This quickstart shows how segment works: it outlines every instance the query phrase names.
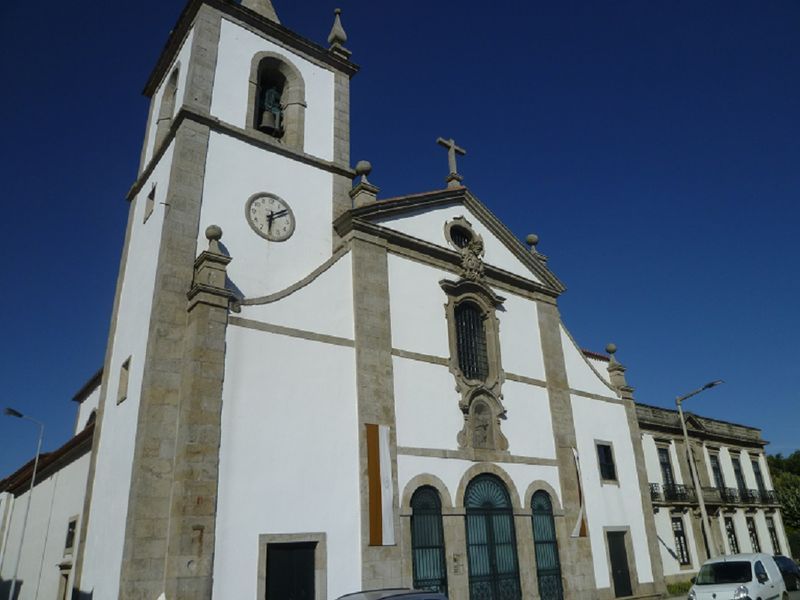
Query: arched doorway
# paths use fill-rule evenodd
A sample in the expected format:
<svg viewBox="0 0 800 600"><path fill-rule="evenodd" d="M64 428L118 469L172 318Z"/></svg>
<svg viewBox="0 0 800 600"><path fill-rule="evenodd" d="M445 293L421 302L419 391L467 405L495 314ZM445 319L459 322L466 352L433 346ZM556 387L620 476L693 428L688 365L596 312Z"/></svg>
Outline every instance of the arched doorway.
<svg viewBox="0 0 800 600"><path fill-rule="evenodd" d="M514 520L512 508L507 489L501 480L494 475L482 474L473 479L467 488L465 495L467 547L469 566L470 600L520 600L521 596Z"/></svg>
<svg viewBox="0 0 800 600"><path fill-rule="evenodd" d="M560 564L553 511L551 498L547 492L539 491L532 496L532 509L533 529L539 593L541 600L563 600L563 595Z"/></svg>
<svg viewBox="0 0 800 600"><path fill-rule="evenodd" d="M414 588L447 594L447 580L444 539L442 520L441 502L438 493L433 487L423 486L417 490L412 497L411 502L412 513L411 520L411 530Z"/></svg>

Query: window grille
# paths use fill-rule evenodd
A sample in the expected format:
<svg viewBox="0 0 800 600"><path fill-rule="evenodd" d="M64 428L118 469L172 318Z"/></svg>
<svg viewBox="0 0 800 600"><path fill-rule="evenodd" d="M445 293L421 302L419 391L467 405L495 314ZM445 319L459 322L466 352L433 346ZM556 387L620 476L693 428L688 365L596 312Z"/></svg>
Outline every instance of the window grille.
<svg viewBox="0 0 800 600"><path fill-rule="evenodd" d="M734 523L732 517L725 517L725 528L730 548L732 554L739 554L739 546Z"/></svg>
<svg viewBox="0 0 800 600"><path fill-rule="evenodd" d="M679 563L682 566L690 565L691 563L688 546L684 529L683 519L679 517L674 517L672 520L672 527L674 535L677 555Z"/></svg>
<svg viewBox="0 0 800 600"><path fill-rule="evenodd" d="M746 522L752 548L752 552L757 553L761 552L758 536L754 519L751 517L747 517Z"/></svg>
<svg viewBox="0 0 800 600"><path fill-rule="evenodd" d="M675 482L670 457L670 452L669 448L663 447L658 447L658 453L659 461L661 468L664 486L674 486Z"/></svg>
<svg viewBox="0 0 800 600"><path fill-rule="evenodd" d="M444 538L442 522L441 504L438 492L434 488L425 486L418 489L414 494L411 501L412 514L411 519L411 532L414 584L414 588L438 593L447 594L447 581Z"/></svg>
<svg viewBox="0 0 800 600"><path fill-rule="evenodd" d="M467 302L460 304L455 308L457 347L459 368L467 379L485 380L488 376L488 360L483 311L475 304Z"/></svg>
<svg viewBox="0 0 800 600"><path fill-rule="evenodd" d="M450 237L453 242L457 247L462 249L467 247L472 239L472 235L469 231L462 227L457 226L453 226L450 230Z"/></svg>
<svg viewBox="0 0 800 600"><path fill-rule="evenodd" d="M766 490L766 488L763 476L758 459L752 459L751 463L756 481L757 487L759 492L763 495Z"/></svg>
<svg viewBox="0 0 800 600"><path fill-rule="evenodd" d="M560 563L552 504L549 494L543 491L538 491L533 495L532 508L533 530L539 592L541 600L563 600L563 594Z"/></svg>
<svg viewBox="0 0 800 600"><path fill-rule="evenodd" d="M778 538L774 520L772 517L766 517L767 526L770 538L773 548L774 554L778 555L782 555L781 547Z"/></svg>
<svg viewBox="0 0 800 600"><path fill-rule="evenodd" d="M597 448L600 471L601 479L607 481L616 481L617 477L615 467L612 448L609 444L597 444Z"/></svg>
<svg viewBox="0 0 800 600"><path fill-rule="evenodd" d="M746 492L747 490L742 471L741 459L737 456L733 461L734 472L737 485L740 492Z"/></svg>
<svg viewBox="0 0 800 600"><path fill-rule="evenodd" d="M484 474L478 476L470 482L465 494L467 550L468 551L470 598L474 599L503 600L521 600L521 593L513 511L507 490L501 480L492 475Z"/></svg>

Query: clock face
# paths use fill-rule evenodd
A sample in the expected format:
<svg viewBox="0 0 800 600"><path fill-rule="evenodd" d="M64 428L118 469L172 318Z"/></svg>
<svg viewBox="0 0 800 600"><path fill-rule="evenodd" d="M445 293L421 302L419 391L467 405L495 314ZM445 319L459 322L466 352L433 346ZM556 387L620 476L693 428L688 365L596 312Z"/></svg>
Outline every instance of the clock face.
<svg viewBox="0 0 800 600"><path fill-rule="evenodd" d="M286 202L276 196L269 194L261 194L253 197L248 201L245 208L247 221L257 234L271 241L285 241L293 234L295 227L295 220L292 210Z"/></svg>

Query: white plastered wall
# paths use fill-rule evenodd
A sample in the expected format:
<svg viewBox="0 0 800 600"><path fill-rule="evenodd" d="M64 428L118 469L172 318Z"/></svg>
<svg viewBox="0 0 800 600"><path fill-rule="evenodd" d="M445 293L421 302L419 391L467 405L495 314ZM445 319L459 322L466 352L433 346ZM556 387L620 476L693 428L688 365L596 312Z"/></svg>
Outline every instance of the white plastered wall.
<svg viewBox="0 0 800 600"><path fill-rule="evenodd" d="M657 540L664 573L666 577L687 573L686 578L690 578L688 573L699 570L698 552L690 514L673 514L667 509L661 509L655 516ZM677 558L676 543L672 525L672 517L682 516L683 520L684 531L691 561L691 567L682 568Z"/></svg>
<svg viewBox="0 0 800 600"><path fill-rule="evenodd" d="M112 598L117 596L119 583L140 395L165 206L157 201L148 221L143 224L146 200L153 183L157 183L157 198L164 198L167 191L174 144L171 144L135 198L124 278L119 299L116 327L108 370L101 436L97 456L84 562L81 584L84 592L93 592L95 598ZM121 364L131 356L127 399L118 406L117 397Z"/></svg>
<svg viewBox="0 0 800 600"><path fill-rule="evenodd" d="M163 79L155 93L152 100L152 108L146 129L145 156L143 164L147 165L153 156L158 120L165 87L167 82L177 66L179 69L173 117L183 104L188 73L188 68L191 56L192 41L195 29L190 28L175 59L166 71Z"/></svg>
<svg viewBox="0 0 800 600"><path fill-rule="evenodd" d="M539 279L474 215L465 206L455 205L427 210L422 210L413 214L405 214L399 217L392 217L376 220L381 225L435 245L450 248L444 233L444 224L460 216L466 218L475 230L483 239L485 251L484 262L527 279L541 283Z"/></svg>
<svg viewBox="0 0 800 600"><path fill-rule="evenodd" d="M581 468L581 479L583 487L597 588L606 588L611 586L604 527L629 527L632 546L636 567L640 584L653 582L652 567L645 527L644 515L632 441L624 405L585 398L571 394L572 409ZM618 484L605 484L601 482L595 441L610 442L613 446Z"/></svg>
<svg viewBox="0 0 800 600"><path fill-rule="evenodd" d="M333 178L331 174L291 159L258 148L222 134L212 132L210 136L198 237L198 254L208 247L204 229L213 224L223 229L222 243L233 259L227 269L228 278L246 298L259 297L281 291L309 275L331 257L332 235L331 227L333 187ZM272 242L258 235L249 225L245 216L245 206L251 196L261 192L275 194L288 203L294 213L296 225L293 235L285 242Z"/></svg>
<svg viewBox="0 0 800 600"><path fill-rule="evenodd" d="M223 17L221 27L211 111L211 115L242 129L246 129L250 74L252 59L259 52L272 52L283 57L299 70L305 85L306 99L304 152L332 162L334 146L334 73L292 53L286 49L253 33Z"/></svg>
<svg viewBox="0 0 800 600"><path fill-rule="evenodd" d="M324 532L327 536L327 592L331 599L361 587L358 421L355 382L355 352L352 348L229 326L227 336L226 371L224 384L214 574L214 598L255 598L258 568L258 540L260 534L295 534Z"/></svg>
<svg viewBox="0 0 800 600"><path fill-rule="evenodd" d="M642 433L642 439L643 451L648 482L651 483L660 483L662 480L655 439L651 433Z"/></svg>
<svg viewBox="0 0 800 600"><path fill-rule="evenodd" d="M732 455L728 448L723 446L719 449L720 464L727 487L735 488L737 485L732 460Z"/></svg>
<svg viewBox="0 0 800 600"><path fill-rule="evenodd" d="M80 516L83 506L90 456L89 452L38 482L33 491L20 561L18 578L19 596L20 600L39 598L56 598L61 574L58 564L64 561L72 561L78 549L79 537L76 530L73 552L65 555L65 543L69 519ZM0 579L7 581L12 579L21 537L25 508L30 492L26 491L14 500L10 515L6 546L0 567ZM69 579L70 585L75 572L71 572Z"/></svg>
<svg viewBox="0 0 800 600"><path fill-rule="evenodd" d="M567 374L568 383L571 389L616 399L617 394L599 373L590 363L563 326L561 326L561 339Z"/></svg>

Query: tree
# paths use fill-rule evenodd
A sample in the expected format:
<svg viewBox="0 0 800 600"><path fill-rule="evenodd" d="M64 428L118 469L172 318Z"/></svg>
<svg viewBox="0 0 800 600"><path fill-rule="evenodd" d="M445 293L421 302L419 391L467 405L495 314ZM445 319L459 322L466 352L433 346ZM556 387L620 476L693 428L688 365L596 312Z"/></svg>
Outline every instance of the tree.
<svg viewBox="0 0 800 600"><path fill-rule="evenodd" d="M783 521L787 531L793 556L800 556L800 451L796 451L785 459L781 454L768 457L770 468L775 489L782 508Z"/></svg>

